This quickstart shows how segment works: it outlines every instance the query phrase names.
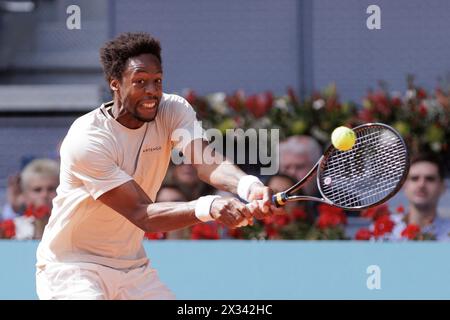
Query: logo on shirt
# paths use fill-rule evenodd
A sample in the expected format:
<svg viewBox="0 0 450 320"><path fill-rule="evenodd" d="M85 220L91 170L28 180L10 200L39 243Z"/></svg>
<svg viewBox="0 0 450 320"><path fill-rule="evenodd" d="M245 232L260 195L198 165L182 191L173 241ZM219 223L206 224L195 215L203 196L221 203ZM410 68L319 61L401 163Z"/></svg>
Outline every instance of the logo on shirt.
<svg viewBox="0 0 450 320"><path fill-rule="evenodd" d="M148 152L158 151L162 149L162 147L160 146L156 146L152 147L148 147L144 149L143 148L143 153Z"/></svg>

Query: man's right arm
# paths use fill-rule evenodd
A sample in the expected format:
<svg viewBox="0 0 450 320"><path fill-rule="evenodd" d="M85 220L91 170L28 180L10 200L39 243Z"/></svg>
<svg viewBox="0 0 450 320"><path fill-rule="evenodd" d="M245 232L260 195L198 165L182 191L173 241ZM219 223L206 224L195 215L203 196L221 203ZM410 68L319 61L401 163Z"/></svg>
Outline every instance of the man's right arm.
<svg viewBox="0 0 450 320"><path fill-rule="evenodd" d="M131 180L101 195L98 199L100 201L125 217L131 222L146 232L163 232L175 230L187 227L202 222L196 215L196 205L199 200L187 202L169 202L153 203L149 197L135 181ZM237 227L246 217L251 217L246 206L236 199L230 198L215 198L211 204L210 210L211 220L216 220L231 228Z"/></svg>
<svg viewBox="0 0 450 320"><path fill-rule="evenodd" d="M93 198L100 201L125 217L131 222L146 232L162 232L174 230L190 226L203 221L217 220L232 229L241 223L245 217L251 217L248 208L236 199L224 198L202 197L195 201L187 202L161 203L154 203L141 187L124 171L116 164L113 143L107 140L98 138L93 134L87 135L83 137L63 144L61 151L62 160L75 178L82 182L86 189Z"/></svg>
<svg viewBox="0 0 450 320"><path fill-rule="evenodd" d="M169 231L187 227L195 224L201 222L195 215L195 201L187 202L161 203L153 203L149 197L135 181L131 180L101 195L98 199L100 201L125 217L131 222L146 232Z"/></svg>

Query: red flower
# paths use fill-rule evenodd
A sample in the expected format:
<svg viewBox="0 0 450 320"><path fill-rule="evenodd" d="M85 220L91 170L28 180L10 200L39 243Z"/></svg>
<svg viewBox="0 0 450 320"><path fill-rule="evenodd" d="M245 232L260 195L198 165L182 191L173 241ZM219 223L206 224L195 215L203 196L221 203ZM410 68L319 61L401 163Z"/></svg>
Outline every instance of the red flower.
<svg viewBox="0 0 450 320"><path fill-rule="evenodd" d="M268 240L269 239L277 238L279 234L278 231L273 224L266 224L264 227Z"/></svg>
<svg viewBox="0 0 450 320"><path fill-rule="evenodd" d="M401 205L396 208L397 213L403 214L405 211L404 207Z"/></svg>
<svg viewBox="0 0 450 320"><path fill-rule="evenodd" d="M291 214L294 220L305 220L307 218L307 214L306 213L303 209L296 207L291 212Z"/></svg>
<svg viewBox="0 0 450 320"><path fill-rule="evenodd" d="M390 215L391 213L387 204L383 204L378 206L367 209L361 212L361 217L369 218L374 220L374 221L380 217L386 215Z"/></svg>
<svg viewBox="0 0 450 320"><path fill-rule="evenodd" d="M227 103L232 107L235 111L240 112L243 108L245 96L244 92L242 90L238 90L233 96L230 96L226 98Z"/></svg>
<svg viewBox="0 0 450 320"><path fill-rule="evenodd" d="M273 102L273 96L271 92L267 92L263 94L253 95L247 98L245 104L248 110L252 113L255 118L259 118L265 115L269 110L272 106Z"/></svg>
<svg viewBox="0 0 450 320"><path fill-rule="evenodd" d="M337 98L335 96L331 96L333 97L328 98L326 102L326 110L329 111L335 110L339 110L341 106L340 105L338 102Z"/></svg>
<svg viewBox="0 0 450 320"><path fill-rule="evenodd" d="M391 114L392 111L389 105L389 102L387 97L385 93L383 92L378 92L376 93L370 93L367 97L374 109L384 116L387 117Z"/></svg>
<svg viewBox="0 0 450 320"><path fill-rule="evenodd" d="M292 87L288 87L288 95L290 98L290 99L294 105L297 105L299 101L299 100L293 88Z"/></svg>
<svg viewBox="0 0 450 320"><path fill-rule="evenodd" d="M36 208L32 204L25 209L24 214L27 218L28 217L34 216L37 219L41 219L46 216L49 215L50 215L51 211L49 207L45 205Z"/></svg>
<svg viewBox="0 0 450 320"><path fill-rule="evenodd" d="M361 109L358 114L358 117L364 122L373 122L375 118L372 111L368 109Z"/></svg>
<svg viewBox="0 0 450 320"><path fill-rule="evenodd" d="M323 229L336 226L340 224L346 224L347 220L345 214L343 210L339 208L325 204L319 204L318 207L319 217L317 223L318 228Z"/></svg>
<svg viewBox="0 0 450 320"><path fill-rule="evenodd" d="M191 238L192 239L196 240L203 239L215 240L219 239L219 226L218 224L214 222L209 222L211 223L204 223L195 225L192 227Z"/></svg>
<svg viewBox="0 0 450 320"><path fill-rule="evenodd" d="M9 219L7 220L2 221L4 222L0 222L0 236L2 233L2 237L6 239L10 239L14 237L16 233L15 230L15 224L13 220L11 219Z"/></svg>
<svg viewBox="0 0 450 320"><path fill-rule="evenodd" d="M374 227L374 231L373 233L376 238L383 236L384 234L389 233L393 230L394 226L394 222L390 219L389 215L382 215L375 220Z"/></svg>
<svg viewBox="0 0 450 320"><path fill-rule="evenodd" d="M166 233L162 232L148 232L143 236L149 240L158 240L165 239L166 237Z"/></svg>
<svg viewBox="0 0 450 320"><path fill-rule="evenodd" d="M322 99L322 96L320 92L318 91L314 91L312 94L310 99L312 100L310 101L315 101L319 99Z"/></svg>
<svg viewBox="0 0 450 320"><path fill-rule="evenodd" d="M424 118L425 117L426 117L428 112L426 107L423 103L421 104L420 104L419 108L419 112L420 116Z"/></svg>
<svg viewBox="0 0 450 320"><path fill-rule="evenodd" d="M317 206L317 209L320 214L321 213L328 212L336 214L340 214L343 213L343 209L342 209L338 207L327 204L322 203ZM344 216L345 218L345 215Z"/></svg>
<svg viewBox="0 0 450 320"><path fill-rule="evenodd" d="M413 240L417 238L420 233L420 227L417 225L413 224L409 224L401 233L401 236L410 240Z"/></svg>
<svg viewBox="0 0 450 320"><path fill-rule="evenodd" d="M185 92L185 98L188 102L188 103L192 105L196 101L197 97L196 92L192 90L188 90L186 94Z"/></svg>
<svg viewBox="0 0 450 320"><path fill-rule="evenodd" d="M417 98L420 99L425 99L427 96L427 94L425 90L421 88L420 87L417 91Z"/></svg>
<svg viewBox="0 0 450 320"><path fill-rule="evenodd" d="M271 239L278 238L279 234L279 232L282 228L290 223L293 219L294 218L283 209L280 209L277 214L274 214L270 216L266 217L261 220L264 226L264 230L267 236L267 239Z"/></svg>
<svg viewBox="0 0 450 320"><path fill-rule="evenodd" d="M394 97L391 102L393 106L397 107L401 106L402 102L400 98L398 97Z"/></svg>
<svg viewBox="0 0 450 320"><path fill-rule="evenodd" d="M367 97L372 103L378 107L379 107L383 108L388 106L388 100L384 92L377 92L373 93L369 93Z"/></svg>
<svg viewBox="0 0 450 320"><path fill-rule="evenodd" d="M282 226L284 226L290 223L291 219L289 215L288 214L276 215L275 213L274 218L275 218L274 221L275 225Z"/></svg>
<svg viewBox="0 0 450 320"><path fill-rule="evenodd" d="M366 228L360 228L357 232L355 236L355 239L358 240L370 240L372 234L370 230Z"/></svg>
<svg viewBox="0 0 450 320"><path fill-rule="evenodd" d="M38 219L40 219L47 215L50 215L50 208L46 206L40 206L42 207L38 207L35 212L35 217Z"/></svg>
<svg viewBox="0 0 450 320"><path fill-rule="evenodd" d="M233 229L228 229L227 232L228 236L230 236L232 238L239 239L243 237L243 234L241 228L237 228Z"/></svg>
<svg viewBox="0 0 450 320"><path fill-rule="evenodd" d="M320 214L317 222L317 226L321 229L323 229L336 226L337 225L339 225L340 221L338 216L334 214L327 212L325 212Z"/></svg>
<svg viewBox="0 0 450 320"><path fill-rule="evenodd" d="M284 226L288 224L292 221L292 217L283 209L279 209L278 213L264 218L263 217L262 221L265 225Z"/></svg>

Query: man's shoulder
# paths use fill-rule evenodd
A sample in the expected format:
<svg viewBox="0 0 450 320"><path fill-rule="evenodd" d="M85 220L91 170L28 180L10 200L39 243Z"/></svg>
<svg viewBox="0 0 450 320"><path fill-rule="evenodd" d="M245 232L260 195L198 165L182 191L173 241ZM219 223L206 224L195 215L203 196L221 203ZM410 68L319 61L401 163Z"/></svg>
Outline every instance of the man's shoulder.
<svg viewBox="0 0 450 320"><path fill-rule="evenodd" d="M93 142L96 144L104 144L110 135L108 129L108 119L104 114L103 105L88 113L81 116L75 120L71 126L65 139L65 145L71 147L75 148Z"/></svg>
<svg viewBox="0 0 450 320"><path fill-rule="evenodd" d="M446 217L437 216L434 221L432 225L432 233L434 233L437 238L438 241L449 241L450 239L450 218Z"/></svg>
<svg viewBox="0 0 450 320"><path fill-rule="evenodd" d="M177 105L179 104L184 105L188 104L187 100L183 97L176 94L163 93L162 100L163 104L173 105L171 104Z"/></svg>
<svg viewBox="0 0 450 320"><path fill-rule="evenodd" d="M160 113L163 119L176 119L183 118L195 115L195 111L187 100L181 96L174 94L170 94L164 93L160 105Z"/></svg>
<svg viewBox="0 0 450 320"><path fill-rule="evenodd" d="M102 104L101 106L96 108L89 112L77 118L72 124L69 130L69 135L84 136L88 136L94 132L98 133L100 131L108 130L108 122L109 120L106 114L105 105L107 104Z"/></svg>

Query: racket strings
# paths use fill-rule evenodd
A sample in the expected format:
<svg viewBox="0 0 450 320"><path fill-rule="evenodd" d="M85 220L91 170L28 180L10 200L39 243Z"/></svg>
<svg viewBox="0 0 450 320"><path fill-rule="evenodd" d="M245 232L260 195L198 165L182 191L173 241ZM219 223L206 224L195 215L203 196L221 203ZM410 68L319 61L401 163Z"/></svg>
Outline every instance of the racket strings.
<svg viewBox="0 0 450 320"><path fill-rule="evenodd" d="M407 153L401 138L391 131L383 127L367 127L357 131L357 141L354 147L348 151L343 151L334 150L322 164L319 180L323 195L337 205L344 207L365 207L378 202L386 197L396 189L404 174L404 169L407 164Z"/></svg>

